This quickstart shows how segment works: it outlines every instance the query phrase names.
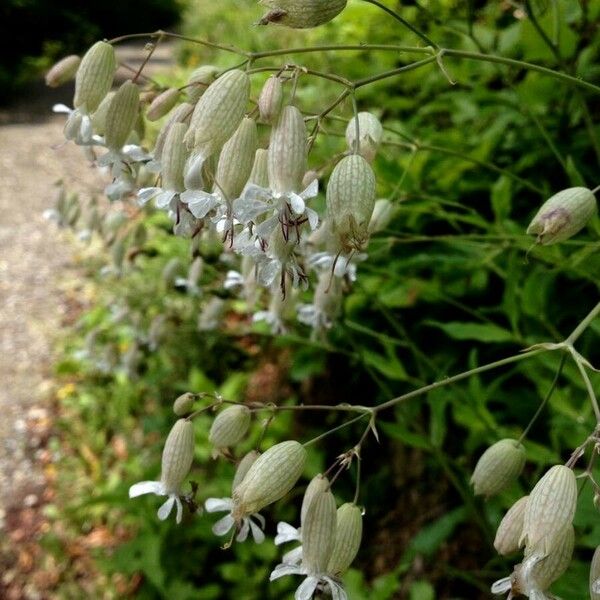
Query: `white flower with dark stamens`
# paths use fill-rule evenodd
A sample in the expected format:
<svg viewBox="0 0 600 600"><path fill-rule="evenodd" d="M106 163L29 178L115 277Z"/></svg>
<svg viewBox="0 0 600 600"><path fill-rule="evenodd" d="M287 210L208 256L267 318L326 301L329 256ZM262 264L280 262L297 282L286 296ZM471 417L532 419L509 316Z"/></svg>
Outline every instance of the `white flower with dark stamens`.
<svg viewBox="0 0 600 600"><path fill-rule="evenodd" d="M308 260L309 266L315 269L322 269L331 272L333 267L333 276L340 278L347 276L352 283L356 280L357 263L367 259L367 254L355 252L349 255L335 254L328 252L316 252Z"/></svg>
<svg viewBox="0 0 600 600"><path fill-rule="evenodd" d="M162 464L161 477L159 481L144 481L132 485L129 490L129 497L133 498L150 493L169 497L166 501L158 510L157 514L160 520L166 520L175 505L177 509L176 520L179 524L182 519L181 487L189 472L193 460L194 450L194 436L193 423L186 419L179 419L172 428L166 440L162 456Z"/></svg>
<svg viewBox="0 0 600 600"><path fill-rule="evenodd" d="M233 515L235 504L233 498L209 498L205 503L206 512L227 512L229 513L215 523L212 530L215 535L223 536L230 532L236 525L238 528L238 533L235 539L238 542L244 542L247 538L250 531L255 542L259 544L263 542L265 538L263 531L265 527L265 519L259 513L243 516L236 523L236 519Z"/></svg>

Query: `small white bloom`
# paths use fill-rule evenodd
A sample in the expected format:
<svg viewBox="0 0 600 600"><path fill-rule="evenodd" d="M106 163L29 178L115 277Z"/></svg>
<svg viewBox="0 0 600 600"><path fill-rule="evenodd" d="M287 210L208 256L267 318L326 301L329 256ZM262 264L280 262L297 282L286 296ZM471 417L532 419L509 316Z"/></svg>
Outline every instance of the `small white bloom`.
<svg viewBox="0 0 600 600"><path fill-rule="evenodd" d="M285 522L279 522L277 526L277 534L275 537L274 542L277 546L291 541L302 541L300 528L296 528ZM283 555L282 560L283 564L298 565L302 560L302 546L300 545Z"/></svg>
<svg viewBox="0 0 600 600"><path fill-rule="evenodd" d="M180 498L181 490L168 490L163 482L159 481L144 481L132 485L129 490L129 497L134 498L146 494L152 493L161 496L169 496L164 503L157 511L158 518L163 521L168 517L175 505L177 506L176 522L180 523L182 519L182 504Z"/></svg>
<svg viewBox="0 0 600 600"><path fill-rule="evenodd" d="M229 512L214 524L212 530L215 535L224 536L236 526L239 532L235 538L237 542L244 542L251 531L255 543L260 544L265 540L265 536L263 532L266 523L264 517L258 513L242 517L240 522L237 522L233 515L234 506L234 502L232 498L210 498L206 500L205 505L207 512ZM258 525L255 521L258 521Z"/></svg>
<svg viewBox="0 0 600 600"><path fill-rule="evenodd" d="M300 565L295 565L282 563L275 568L270 576L270 582L283 576L295 574L307 576L297 589L294 596L295 600L311 600L315 592L319 587L328 588L333 600L348 600L347 594L340 582L326 573L316 573L310 572L307 568Z"/></svg>

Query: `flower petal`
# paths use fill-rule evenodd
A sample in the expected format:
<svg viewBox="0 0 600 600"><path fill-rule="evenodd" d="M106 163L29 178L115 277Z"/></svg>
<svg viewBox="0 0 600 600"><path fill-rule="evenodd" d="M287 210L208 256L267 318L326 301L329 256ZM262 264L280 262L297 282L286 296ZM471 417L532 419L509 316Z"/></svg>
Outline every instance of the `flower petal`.
<svg viewBox="0 0 600 600"><path fill-rule="evenodd" d="M236 199L233 203L233 212L236 218L245 223L255 220L259 216L270 210L272 207L267 203L259 199L246 196Z"/></svg>
<svg viewBox="0 0 600 600"><path fill-rule="evenodd" d="M149 200L153 198L162 192L162 188L156 187L149 187L140 189L137 195L138 204L142 205L146 204Z"/></svg>
<svg viewBox="0 0 600 600"><path fill-rule="evenodd" d="M216 535L222 536L228 533L234 525L235 521L233 517L229 514L219 520L214 524L212 528L212 532Z"/></svg>
<svg viewBox="0 0 600 600"><path fill-rule="evenodd" d="M208 498L205 502L205 507L207 512L211 512L230 511L233 507L233 502L232 498Z"/></svg>
<svg viewBox="0 0 600 600"><path fill-rule="evenodd" d="M200 190L203 186L202 168L205 160L205 157L201 154L193 154L187 161L184 174L184 184L186 189L195 190Z"/></svg>
<svg viewBox="0 0 600 600"><path fill-rule="evenodd" d="M180 196L182 202L186 203L191 213L197 218L204 218L213 208L219 204L219 200L217 196L200 190L190 190L183 192Z"/></svg>
<svg viewBox="0 0 600 600"><path fill-rule="evenodd" d="M168 498L166 502L158 509L157 513L159 520L165 520L169 515L172 509L175 504L176 499L175 495L171 494Z"/></svg>
<svg viewBox="0 0 600 600"><path fill-rule="evenodd" d="M308 220L311 230L315 230L317 227L319 223L319 217L318 213L314 210L310 208L307 207L305 211L306 214L308 218Z"/></svg>
<svg viewBox="0 0 600 600"><path fill-rule="evenodd" d="M330 577L326 576L323 576L324 581L326 581L329 586L332 596L332 600L349 600L346 592L342 585L337 582Z"/></svg>
<svg viewBox="0 0 600 600"><path fill-rule="evenodd" d="M494 594L501 594L506 592L510 590L512 586L511 577L509 576L496 581L491 587L491 592Z"/></svg>
<svg viewBox="0 0 600 600"><path fill-rule="evenodd" d="M319 582L319 578L314 576L307 576L297 589L294 596L295 600L311 600Z"/></svg>
<svg viewBox="0 0 600 600"><path fill-rule="evenodd" d="M289 541L300 540L300 535L298 529L285 522L279 522L277 525L277 535L275 536L274 543L278 545L285 543Z"/></svg>
<svg viewBox="0 0 600 600"><path fill-rule="evenodd" d="M61 103L53 104L52 111L56 113L70 114L74 111L71 109L67 106L66 105Z"/></svg>
<svg viewBox="0 0 600 600"><path fill-rule="evenodd" d="M253 538L256 544L261 544L265 539L265 535L261 528L251 519L248 518Z"/></svg>
<svg viewBox="0 0 600 600"><path fill-rule="evenodd" d="M291 192L288 197L290 204L292 208L293 212L299 215L303 214L306 207L303 198L299 195L293 192Z"/></svg>
<svg viewBox="0 0 600 600"><path fill-rule="evenodd" d="M175 500L177 509L176 518L176 522L177 524L181 523L182 519L182 515L183 509L182 503L179 497L175 495Z"/></svg>
<svg viewBox="0 0 600 600"><path fill-rule="evenodd" d="M305 574L304 570L299 566L287 564L281 564L277 565L270 575L269 580L273 581L281 577L294 574Z"/></svg>
<svg viewBox="0 0 600 600"><path fill-rule="evenodd" d="M244 518L242 524L242 526L236 538L237 543L238 542L243 542L247 539L250 528L250 522L249 518Z"/></svg>
<svg viewBox="0 0 600 600"><path fill-rule="evenodd" d="M300 564L302 560L303 554L302 546L298 546L298 547L284 554L282 558L283 563L291 565L296 565Z"/></svg>
<svg viewBox="0 0 600 600"><path fill-rule="evenodd" d="M319 187L318 178L314 178L311 182L307 187L307 188L300 193L300 196L305 200L309 198L317 197Z"/></svg>
<svg viewBox="0 0 600 600"><path fill-rule="evenodd" d="M146 494L152 493L158 495L164 495L164 488L161 482L157 481L144 481L132 485L129 489L129 498L134 498Z"/></svg>
<svg viewBox="0 0 600 600"><path fill-rule="evenodd" d="M170 205L172 199L176 196L177 192L170 190L166 190L157 195L155 200L155 204L157 208L164 208Z"/></svg>

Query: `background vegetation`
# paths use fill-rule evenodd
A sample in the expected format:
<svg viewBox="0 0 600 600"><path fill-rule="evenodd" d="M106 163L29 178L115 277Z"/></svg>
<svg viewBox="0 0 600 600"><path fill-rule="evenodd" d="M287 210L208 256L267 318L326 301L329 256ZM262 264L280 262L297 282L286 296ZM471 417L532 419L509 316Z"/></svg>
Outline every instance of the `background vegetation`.
<svg viewBox="0 0 600 600"><path fill-rule="evenodd" d="M199 249L206 264L197 289L175 281L186 276L191 259L190 242L173 237L164 216L139 214L133 206L114 207L85 255L89 304L66 342L57 373L63 385L59 394L63 415L56 443L60 455L57 502L47 509L56 525L43 541L57 562L65 561L59 594L73 598L84 585L105 597L253 600L284 597L292 582L266 583L279 553L270 540L258 547L248 542L223 552L210 530L212 517L188 517L181 526L157 522L155 498L129 503L126 492L131 483L158 475L162 442L173 421L172 400L183 391L218 391L229 399L307 403L377 403L442 377L513 354L537 341L561 341L597 301L600 267L598 218L581 236L555 247L532 247L524 229L544 198L572 184L598 185L600 107L597 96L577 91L541 74L492 64L446 58L445 65L456 85L450 85L434 64L359 91L359 108L377 113L387 128L386 141L375 164L379 195L393 200L397 208L393 222L371 242L368 261L359 266L359 278L326 342L312 342L301 324L276 337L248 318L240 301L229 302L219 331L198 331L198 316L211 298L228 296L211 286L212 271L227 269L213 247ZM346 583L353 600L488 598L490 582L509 573L511 563L497 557L490 542L502 513L521 495L527 492L548 465L565 460L592 428L593 416L576 368L568 362L550 403L527 437L527 470L513 489L487 502L473 496L468 479L479 454L495 440L520 435L550 387L558 367L558 356L546 355L474 378L403 404L382 419L380 444L371 439L365 449L361 502L366 506L364 545ZM443 46L493 53L561 69L600 84L598 21L600 0L526 3L431 1L403 5L401 14ZM253 49L324 43L391 43L415 45L419 40L375 7L355 1L332 23L310 33L249 26L261 14L252 2L195 0L186 9L184 33ZM571 568L553 589L568 599L587 596L587 565L600 536L600 524L588 491L584 490L575 521L579 545ZM411 58L399 53L363 52L288 56L282 59L356 78L405 64ZM193 472L201 498L227 495L233 467L210 459L208 414L197 420L197 465ZM304 441L339 421L286 414L275 419L264 445L291 436ZM362 431L359 425L312 447L307 479L356 442ZM93 554L97 578L83 581L71 548L76 538L101 533L105 537ZM315 113L340 92L331 85L301 77L298 103ZM332 120L312 155L311 165L324 165L343 148L344 123ZM186 43L180 50L184 68L173 76L183 82L190 67L204 63L233 64L231 58ZM580 341L580 349L595 365L600 362L597 321ZM276 505L267 518L272 533L278 520L294 520L294 502ZM338 498L351 499L354 488L353 471L339 478ZM352 107L344 106L340 114L348 118Z"/></svg>

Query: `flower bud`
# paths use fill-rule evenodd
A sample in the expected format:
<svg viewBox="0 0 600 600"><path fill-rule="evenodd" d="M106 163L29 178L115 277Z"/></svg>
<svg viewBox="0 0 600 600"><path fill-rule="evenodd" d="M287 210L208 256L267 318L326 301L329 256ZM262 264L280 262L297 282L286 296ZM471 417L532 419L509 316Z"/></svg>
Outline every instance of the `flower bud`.
<svg viewBox="0 0 600 600"><path fill-rule="evenodd" d="M362 156L370 163L374 160L377 150L383 136L383 128L376 116L368 112L359 112L358 115L352 118L348 123L345 134L348 147L353 153L358 153ZM358 116L358 139L357 136L357 118Z"/></svg>
<svg viewBox="0 0 600 600"><path fill-rule="evenodd" d="M373 211L375 200L375 176L368 162L361 155L353 154L343 158L335 167L328 182L326 197L328 218L330 222L331 229L338 239L344 250L354 249L361 250L368 238L368 227Z"/></svg>
<svg viewBox="0 0 600 600"><path fill-rule="evenodd" d="M210 65L205 65L199 67L192 72L188 80L188 83L186 88L190 103L195 104L205 92L209 85L213 83L215 80L219 71L217 67Z"/></svg>
<svg viewBox="0 0 600 600"><path fill-rule="evenodd" d="M302 565L311 573L325 573L335 545L336 523L336 504L332 491L328 488L315 494L308 507L302 529Z"/></svg>
<svg viewBox="0 0 600 600"><path fill-rule="evenodd" d="M178 416L182 416L186 415L191 412L195 399L195 394L187 392L178 397L174 402L173 407L174 413Z"/></svg>
<svg viewBox="0 0 600 600"><path fill-rule="evenodd" d="M263 25L270 23L275 23L298 29L315 27L330 21L335 17L345 8L347 0L261 0L261 3L271 10L262 17L258 24Z"/></svg>
<svg viewBox="0 0 600 600"><path fill-rule="evenodd" d="M524 447L517 440L504 439L495 443L483 453L476 466L471 479L476 495L494 496L504 490L519 476L525 464L526 456Z"/></svg>
<svg viewBox="0 0 600 600"><path fill-rule="evenodd" d="M81 58L77 55L70 55L63 58L53 65L46 75L45 78L46 85L50 87L58 87L74 79L79 66L81 62Z"/></svg>
<svg viewBox="0 0 600 600"><path fill-rule="evenodd" d="M167 438L165 444L162 457L162 463L161 480L167 491L178 491L189 472L192 464L194 453L194 432L193 423L185 419L179 419L174 425Z"/></svg>
<svg viewBox="0 0 600 600"><path fill-rule="evenodd" d="M195 148L205 159L220 149L236 130L243 117L248 102L250 89L250 80L246 73L238 69L234 69L225 73L209 86L205 93L197 103L192 116L188 136L186 140L189 146Z"/></svg>
<svg viewBox="0 0 600 600"><path fill-rule="evenodd" d="M600 546L598 546L595 551L591 562L590 569L589 580L590 596L591 600L600 600Z"/></svg>
<svg viewBox="0 0 600 600"><path fill-rule="evenodd" d="M186 127L193 110L193 106L187 103L179 104L176 109L172 111L167 120L162 127L157 137L153 155L154 155L154 160L158 161L161 160L163 148L168 134L172 126L176 123L186 123Z"/></svg>
<svg viewBox="0 0 600 600"><path fill-rule="evenodd" d="M295 441L286 441L273 446L258 458L250 468L241 484L235 489L234 496L238 512L242 514L250 514L255 513L286 495L295 485L303 470L306 459L306 450L301 444Z"/></svg>
<svg viewBox="0 0 600 600"><path fill-rule="evenodd" d="M305 520L307 511L309 506L316 494L328 490L330 486L328 478L322 474L318 474L310 481L305 491L301 507L301 527Z"/></svg>
<svg viewBox="0 0 600 600"><path fill-rule="evenodd" d="M234 405L226 408L218 414L212 424L209 434L209 441L217 448L226 448L235 445L241 441L246 434L250 425L251 415L249 407L241 405Z"/></svg>
<svg viewBox="0 0 600 600"><path fill-rule="evenodd" d="M523 530L520 541L521 545L524 541L528 547L533 547L543 538L567 525L572 523L576 508L577 500L577 488L575 475L571 469L563 465L555 465L540 479L530 494L525 510Z"/></svg>
<svg viewBox="0 0 600 600"><path fill-rule="evenodd" d="M224 145L219 158L215 177L217 190L228 200L232 201L239 197L251 173L255 157L258 140L257 126L254 120L246 117L241 122L235 133Z"/></svg>
<svg viewBox="0 0 600 600"><path fill-rule="evenodd" d="M529 496L524 496L511 506L500 523L495 536L494 546L498 553L502 555L507 555L516 552L520 547L519 542L523 528L525 510Z"/></svg>
<svg viewBox="0 0 600 600"><path fill-rule="evenodd" d="M281 111L283 100L283 86L280 78L273 74L265 83L261 91L258 101L258 106L261 119L267 123L271 123L275 122Z"/></svg>
<svg viewBox="0 0 600 600"><path fill-rule="evenodd" d="M162 169L162 180L164 189L180 192L184 191L184 183L183 178L184 168L187 157L187 148L184 142L184 138L187 130L187 125L183 123L174 123L170 128L165 140L161 161Z"/></svg>
<svg viewBox="0 0 600 600"><path fill-rule="evenodd" d="M591 219L595 215L597 208L595 196L589 189L582 187L573 187L561 191L549 198L541 207L527 229L527 234L536 234L538 244L549 245L563 241L578 233Z"/></svg>
<svg viewBox="0 0 600 600"><path fill-rule="evenodd" d="M251 172L247 182L264 188L268 188L268 150L260 148L256 150L254 161Z"/></svg>
<svg viewBox="0 0 600 600"><path fill-rule="evenodd" d="M272 191L279 192L299 191L303 177L306 171L307 163L307 140L306 127L301 113L295 106L287 105L283 109L276 124L272 128L268 153L268 161L269 183Z"/></svg>
<svg viewBox="0 0 600 600"><path fill-rule="evenodd" d="M375 202L372 215L369 223L368 230L369 235L380 232L388 226L393 216L394 210L393 203L386 199L379 199Z"/></svg>
<svg viewBox="0 0 600 600"><path fill-rule="evenodd" d="M237 467L232 484L232 495L238 486L244 479L250 468L258 458L261 454L255 450L249 452L242 458Z"/></svg>
<svg viewBox="0 0 600 600"><path fill-rule="evenodd" d="M90 114L94 112L110 89L112 84L117 65L113 46L100 40L88 50L82 59L76 74L75 85L74 106L80 109L83 114Z"/></svg>
<svg viewBox="0 0 600 600"><path fill-rule="evenodd" d="M115 94L111 101L106 114L105 141L107 147L116 150L122 148L134 126L138 115L139 105L139 90L136 84L130 81L125 81Z"/></svg>
<svg viewBox="0 0 600 600"><path fill-rule="evenodd" d="M339 577L347 570L353 561L357 554L361 543L363 526L361 509L353 503L345 503L337 511L335 542L334 548L329 561L327 572L334 576Z"/></svg>
<svg viewBox="0 0 600 600"><path fill-rule="evenodd" d="M155 121L166 115L177 103L180 93L178 89L174 88L169 88L157 96L151 103L146 113L146 118L150 121Z"/></svg>

